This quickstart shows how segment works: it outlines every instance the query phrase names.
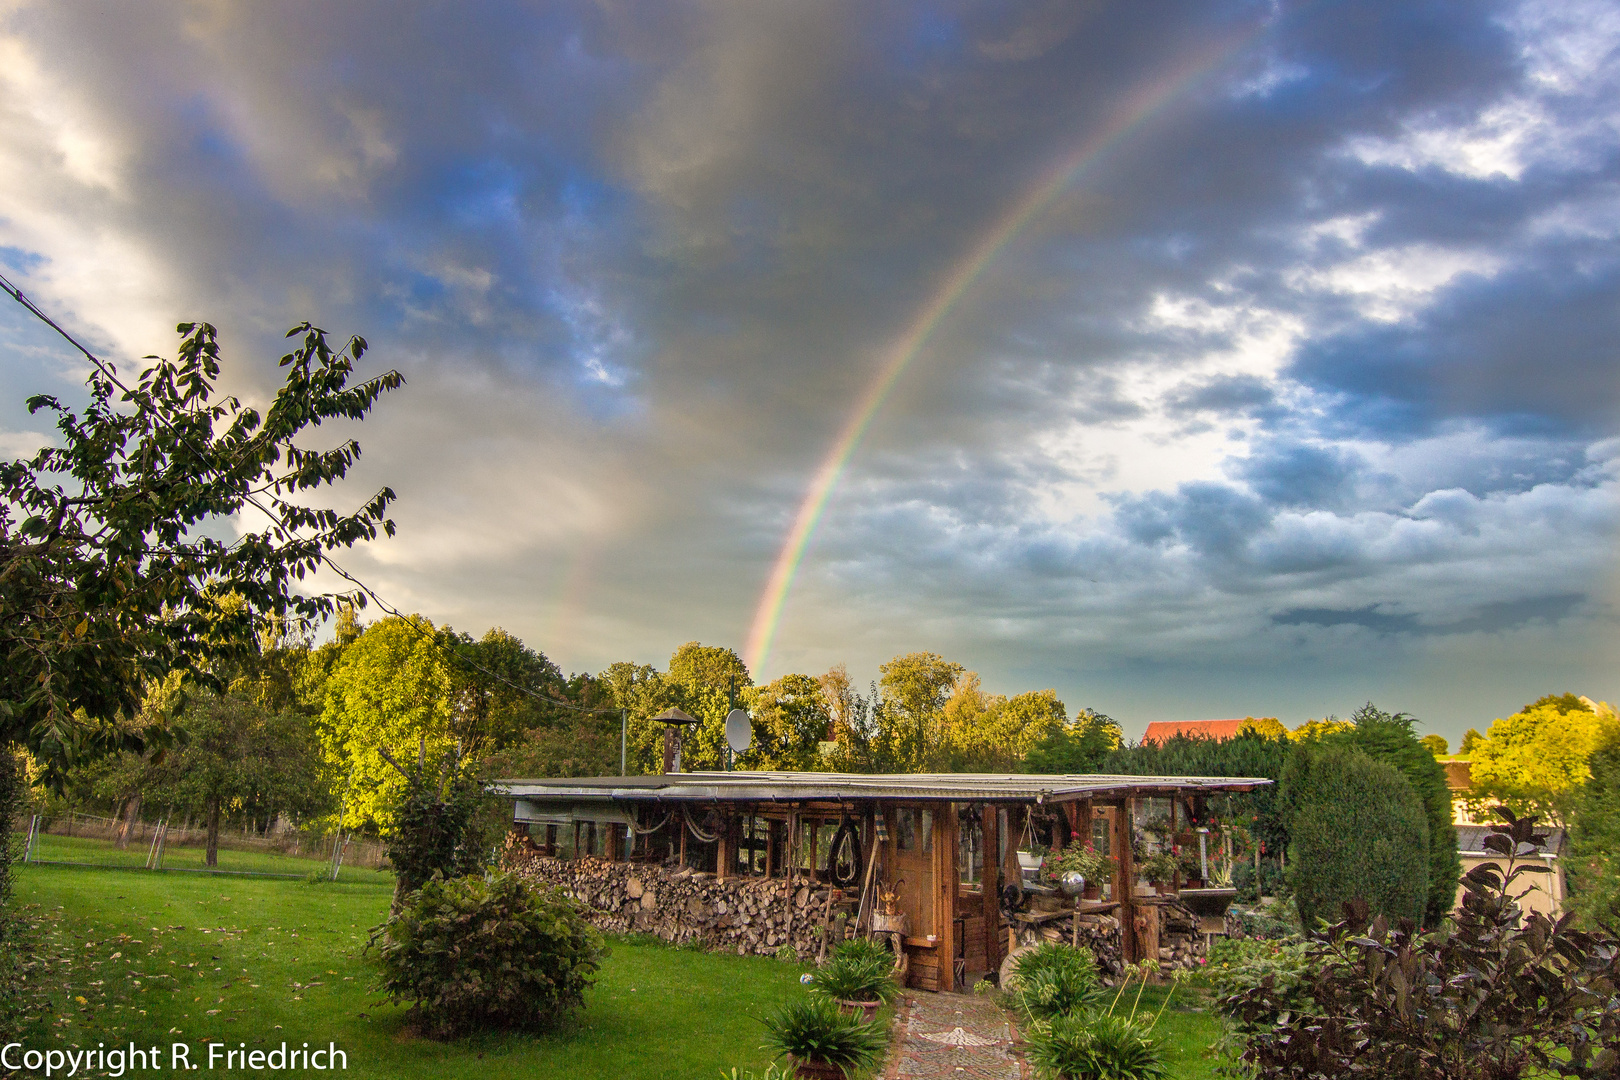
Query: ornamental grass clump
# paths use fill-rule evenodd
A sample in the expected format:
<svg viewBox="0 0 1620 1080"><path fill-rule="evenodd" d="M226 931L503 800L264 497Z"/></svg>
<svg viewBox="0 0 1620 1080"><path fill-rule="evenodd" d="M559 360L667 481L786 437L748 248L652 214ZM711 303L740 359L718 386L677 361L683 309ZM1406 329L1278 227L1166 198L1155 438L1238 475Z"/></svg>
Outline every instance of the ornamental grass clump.
<svg viewBox="0 0 1620 1080"><path fill-rule="evenodd" d="M822 995L835 1001L850 1002L891 1002L899 995L899 987L893 977L894 966L891 955L886 951L880 955L865 951L845 951L841 950L822 968L812 973L809 988L811 993Z"/></svg>
<svg viewBox="0 0 1620 1080"><path fill-rule="evenodd" d="M1027 1059L1040 1076L1049 1080L1157 1080L1167 1075L1165 1066L1146 1025L1124 1016L1088 1011L1051 1019L1029 1034Z"/></svg>
<svg viewBox="0 0 1620 1080"><path fill-rule="evenodd" d="M1061 982L1077 983L1076 974L1083 966L1055 950L1082 951L1058 945L1038 948L1024 959L1035 961L1027 973L1017 972L1011 981L1014 999L1029 1021L1025 1033L1028 1060L1042 1080L1157 1080L1167 1075L1160 1048L1151 1035L1174 993L1166 997L1157 1014L1138 1016L1142 992L1149 977L1159 972L1156 960L1126 966L1124 978L1105 1008L1100 1006L1100 986L1083 996L1074 994L1072 1007L1059 1011L1059 997L1046 989ZM1122 1010L1126 992L1134 979L1141 979L1127 1013Z"/></svg>
<svg viewBox="0 0 1620 1080"><path fill-rule="evenodd" d="M374 932L373 943L378 944L383 973L378 988L396 1002L410 1005L410 1017L427 1037L445 1040L483 1029L533 1029L547 1026L580 1007L606 953L600 934L585 920L576 904L559 889L539 886L511 873L446 880L437 876L408 896L398 912Z"/></svg>
<svg viewBox="0 0 1620 1080"><path fill-rule="evenodd" d="M1088 949L1055 942L1044 942L1019 958L1015 963L1007 988L1017 1007L1032 1020L1048 1019L1073 1013L1099 1002L1101 995L1101 985L1093 953Z"/></svg>
<svg viewBox="0 0 1620 1080"><path fill-rule="evenodd" d="M832 1000L818 995L792 999L765 1019L766 1041L763 1048L777 1057L791 1057L794 1061L837 1068L847 1077L874 1067L882 1061L888 1046L888 1033L885 1025L861 1023L856 1017L842 1013Z"/></svg>

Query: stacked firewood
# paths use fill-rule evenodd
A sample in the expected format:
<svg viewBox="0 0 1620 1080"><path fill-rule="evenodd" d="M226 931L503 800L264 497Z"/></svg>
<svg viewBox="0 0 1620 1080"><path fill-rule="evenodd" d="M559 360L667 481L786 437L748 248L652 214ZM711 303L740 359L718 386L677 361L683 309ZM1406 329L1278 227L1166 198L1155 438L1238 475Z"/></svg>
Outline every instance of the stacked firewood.
<svg viewBox="0 0 1620 1080"><path fill-rule="evenodd" d="M837 889L829 909L827 886L795 882L791 893L783 879L731 878L723 880L690 869L674 870L650 864L611 862L592 857L566 860L550 857L516 843L507 845L504 867L546 884L559 887L581 903L594 926L611 933L648 933L674 943L699 943L708 948L746 954L776 954L786 944L802 959L815 957L822 929L839 934L848 920L850 904Z"/></svg>
<svg viewBox="0 0 1620 1080"><path fill-rule="evenodd" d="M1198 916L1181 903L1173 899L1160 905L1159 957L1161 964L1170 967L1194 968L1200 965L1207 951L1205 938L1201 931Z"/></svg>

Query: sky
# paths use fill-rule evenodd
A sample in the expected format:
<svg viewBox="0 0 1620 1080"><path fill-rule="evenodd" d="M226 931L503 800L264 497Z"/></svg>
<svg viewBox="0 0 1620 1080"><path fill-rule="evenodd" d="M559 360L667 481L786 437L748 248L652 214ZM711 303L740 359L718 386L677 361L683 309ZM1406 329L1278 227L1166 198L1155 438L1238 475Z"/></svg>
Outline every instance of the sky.
<svg viewBox="0 0 1620 1080"><path fill-rule="evenodd" d="M124 372L176 347L175 323L200 318L220 327L227 390L259 404L275 391L282 332L301 320L370 341L363 374L397 367L408 381L358 427L362 464L329 503L349 509L388 484L400 532L340 559L395 605L475 633L501 625L574 672L628 659L657 665L689 639L737 648L760 680L844 664L862 685L894 654L932 650L979 672L991 692L1054 688L1072 710L1097 708L1137 736L1149 721L1271 714L1291 724L1376 702L1452 739L1551 691L1619 698L1616 550L1620 511L1620 5L1585 0L1284 2L613 0L458 4L0 1L0 270ZM26 455L51 437L23 397L76 391L85 366L49 331L8 300L0 308L0 455Z"/></svg>

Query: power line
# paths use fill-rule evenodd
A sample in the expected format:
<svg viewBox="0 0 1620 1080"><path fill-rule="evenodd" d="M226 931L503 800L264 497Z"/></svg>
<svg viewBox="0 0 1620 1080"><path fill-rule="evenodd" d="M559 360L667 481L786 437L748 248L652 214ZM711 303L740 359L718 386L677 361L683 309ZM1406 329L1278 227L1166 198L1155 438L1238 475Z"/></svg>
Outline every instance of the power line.
<svg viewBox="0 0 1620 1080"><path fill-rule="evenodd" d="M406 615L385 601L374 589L338 564L325 550L316 553L320 561L353 585L386 613L402 620L425 639L432 642L456 662L526 696L567 709L588 714L625 713L623 707L597 708L578 705L538 692L514 682L478 664L443 642L440 637L421 626L413 615ZM53 330L90 361L112 383L127 394L133 393L110 366L101 360L40 308L9 280L0 274L0 288ZM205 454L164 415L154 413L159 422L179 438L184 446L215 476L225 480L209 454ZM244 500L272 521L281 521L280 517L262 504L250 491L243 496Z"/></svg>

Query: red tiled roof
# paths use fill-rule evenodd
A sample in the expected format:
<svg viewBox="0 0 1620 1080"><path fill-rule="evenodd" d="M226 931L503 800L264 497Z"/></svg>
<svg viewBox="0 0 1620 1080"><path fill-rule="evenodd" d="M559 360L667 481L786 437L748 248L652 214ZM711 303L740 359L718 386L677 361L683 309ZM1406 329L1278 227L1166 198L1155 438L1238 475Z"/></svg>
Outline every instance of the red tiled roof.
<svg viewBox="0 0 1620 1080"><path fill-rule="evenodd" d="M1452 760L1441 762L1446 774L1448 786L1453 792L1465 792L1471 788L1471 763L1467 760Z"/></svg>
<svg viewBox="0 0 1620 1080"><path fill-rule="evenodd" d="M1178 735L1201 736L1219 741L1237 736L1248 718L1173 722L1150 722L1143 736L1143 743L1160 744Z"/></svg>

